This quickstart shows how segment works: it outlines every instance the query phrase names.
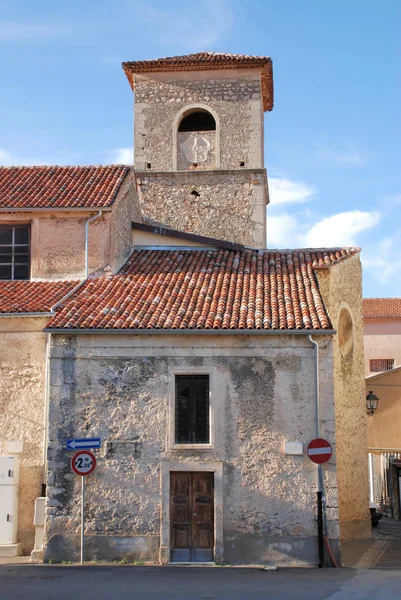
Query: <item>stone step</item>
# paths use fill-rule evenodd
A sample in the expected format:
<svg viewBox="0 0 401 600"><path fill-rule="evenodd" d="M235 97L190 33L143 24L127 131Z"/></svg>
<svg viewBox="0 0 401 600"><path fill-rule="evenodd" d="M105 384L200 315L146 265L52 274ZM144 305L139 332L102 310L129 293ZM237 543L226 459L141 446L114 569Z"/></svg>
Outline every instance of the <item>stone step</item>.
<svg viewBox="0 0 401 600"><path fill-rule="evenodd" d="M23 555L22 554L23 546L21 543L14 543L16 544L0 545L0 558L10 558Z"/></svg>

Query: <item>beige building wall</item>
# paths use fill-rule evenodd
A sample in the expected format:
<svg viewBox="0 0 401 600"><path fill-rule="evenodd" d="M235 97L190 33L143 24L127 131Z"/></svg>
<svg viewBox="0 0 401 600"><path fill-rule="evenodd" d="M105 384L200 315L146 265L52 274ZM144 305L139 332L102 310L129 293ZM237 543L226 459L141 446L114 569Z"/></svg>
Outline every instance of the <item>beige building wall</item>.
<svg viewBox="0 0 401 600"><path fill-rule="evenodd" d="M368 501L369 497L367 447L367 421L365 395L362 309L361 264L358 254L326 269L316 270L321 293L334 327L337 331L333 345L334 369L335 418L336 437L340 535L341 539L364 537L371 537L371 526Z"/></svg>
<svg viewBox="0 0 401 600"><path fill-rule="evenodd" d="M366 376L373 375L370 371L369 364L369 359L394 359L394 367L401 366L401 319L397 318L364 318L364 339L365 361L365 372Z"/></svg>
<svg viewBox="0 0 401 600"><path fill-rule="evenodd" d="M371 377L366 380L366 395L372 390L379 399L378 408L372 417L368 418L368 447L370 451L385 451L392 450L401 451L401 367L399 369Z"/></svg>
<svg viewBox="0 0 401 600"><path fill-rule="evenodd" d="M49 435L48 494L46 513L46 559L76 559L79 551L80 481L70 470L70 456L63 443L65 437L101 436L103 448L97 452L97 471L86 480L86 527L88 560L96 554L97 558L167 561L169 552L168 508L161 509L162 494L170 469L214 470L222 489L222 504L218 506L216 530L222 532L216 560L235 564L269 562L285 565L316 565L316 467L305 454L307 445L315 436L314 350L306 336L287 335L168 335L100 335L52 336L50 426ZM201 449L173 447L171 436L174 373L209 373L211 378L212 445ZM331 336L316 336L321 349L321 433L334 445L334 456L324 467L330 537L335 551L338 546L338 522L335 435ZM285 441L303 442L304 455L292 456L285 453Z"/></svg>
<svg viewBox="0 0 401 600"><path fill-rule="evenodd" d="M24 554L29 554L33 547L35 529L33 523L35 499L41 494L41 484L45 482L43 452L46 355L46 336L42 331L48 319L44 317L7 317L1 316L0 321L0 455L7 455L7 441L23 441L23 452L21 456L19 499L18 542L22 542Z"/></svg>

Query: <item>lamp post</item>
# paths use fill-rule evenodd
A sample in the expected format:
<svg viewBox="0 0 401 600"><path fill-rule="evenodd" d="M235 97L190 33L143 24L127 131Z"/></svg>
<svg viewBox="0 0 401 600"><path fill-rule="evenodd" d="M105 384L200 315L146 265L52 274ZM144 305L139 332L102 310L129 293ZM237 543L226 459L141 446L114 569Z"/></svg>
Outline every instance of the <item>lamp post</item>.
<svg viewBox="0 0 401 600"><path fill-rule="evenodd" d="M377 410L379 398L372 392L374 391L369 391L368 395L366 397L366 401L367 413L369 416L373 416L374 412Z"/></svg>

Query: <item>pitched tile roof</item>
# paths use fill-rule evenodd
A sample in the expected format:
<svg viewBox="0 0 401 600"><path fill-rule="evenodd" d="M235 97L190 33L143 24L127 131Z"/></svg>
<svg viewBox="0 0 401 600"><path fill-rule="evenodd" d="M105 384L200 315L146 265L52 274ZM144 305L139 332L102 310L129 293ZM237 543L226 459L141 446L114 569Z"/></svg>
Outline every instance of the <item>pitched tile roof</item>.
<svg viewBox="0 0 401 600"><path fill-rule="evenodd" d="M271 111L273 107L273 85L272 62L271 57L209 52L201 52L193 54L139 61L123 62L122 66L133 91L135 83L132 75L141 73L183 71L211 70L222 69L249 68L261 67L261 79L262 93L264 104L264 111L268 110Z"/></svg>
<svg viewBox="0 0 401 600"><path fill-rule="evenodd" d="M306 250L282 251L230 250L135 250L118 275L90 280L60 308L48 324L47 328L86 329L149 329L194 329L198 330L219 329L269 330L274 329L331 329L331 323L319 291L315 267L327 267L347 256L354 255L358 250L352 248L316 251Z"/></svg>
<svg viewBox="0 0 401 600"><path fill-rule="evenodd" d="M9 313L48 313L51 307L59 301L70 291L77 285L78 281L23 281L18 280L10 281L2 280L0 283L0 314Z"/></svg>
<svg viewBox="0 0 401 600"><path fill-rule="evenodd" d="M364 318L378 318L383 317L392 318L401 318L401 298L365 298L363 301L363 314Z"/></svg>
<svg viewBox="0 0 401 600"><path fill-rule="evenodd" d="M109 166L43 166L21 167L0 167L0 209L37 208L104 208L112 205L123 181L131 167L119 165Z"/></svg>

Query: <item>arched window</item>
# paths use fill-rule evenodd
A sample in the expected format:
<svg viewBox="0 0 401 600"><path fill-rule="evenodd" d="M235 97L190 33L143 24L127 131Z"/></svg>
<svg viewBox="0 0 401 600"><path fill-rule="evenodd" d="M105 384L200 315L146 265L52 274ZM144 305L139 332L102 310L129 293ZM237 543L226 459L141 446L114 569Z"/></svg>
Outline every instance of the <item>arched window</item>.
<svg viewBox="0 0 401 600"><path fill-rule="evenodd" d="M188 114L184 115L179 125L178 132L210 131L216 131L216 122L213 116L207 111L203 109L194 109Z"/></svg>

